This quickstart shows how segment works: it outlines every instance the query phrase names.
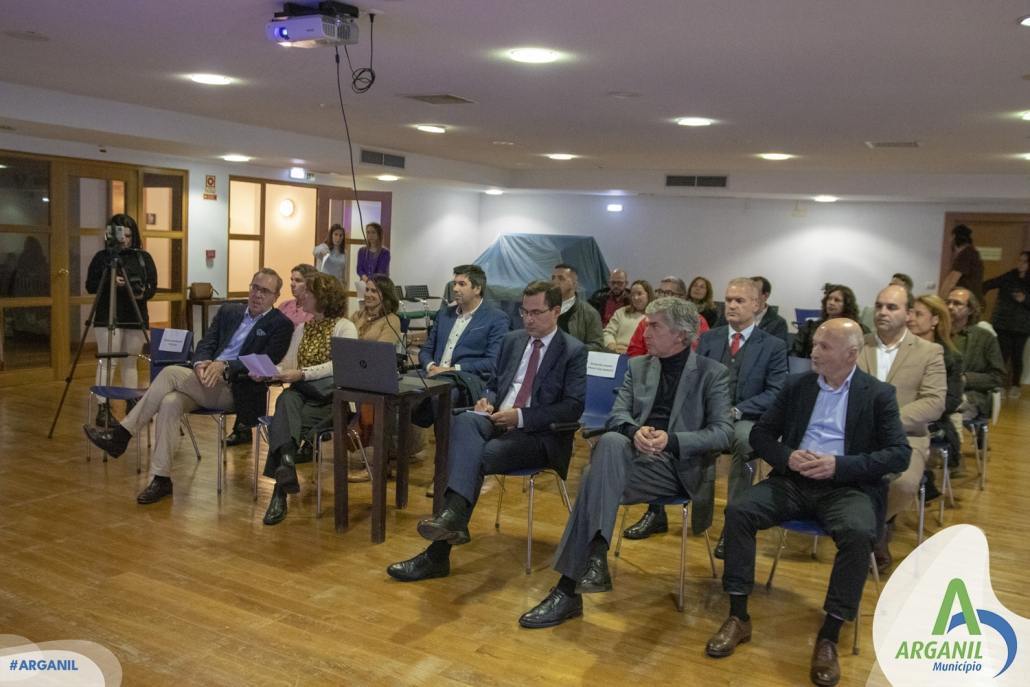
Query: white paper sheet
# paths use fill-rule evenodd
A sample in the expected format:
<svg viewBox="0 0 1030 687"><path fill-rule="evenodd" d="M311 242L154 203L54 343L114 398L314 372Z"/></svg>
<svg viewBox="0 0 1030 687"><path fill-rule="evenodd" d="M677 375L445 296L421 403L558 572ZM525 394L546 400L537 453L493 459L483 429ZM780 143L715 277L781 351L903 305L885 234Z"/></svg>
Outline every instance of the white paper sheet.
<svg viewBox="0 0 1030 687"><path fill-rule="evenodd" d="M158 347L159 351L174 353L179 353L183 352L186 338L188 333L187 330L177 329L165 329L162 335L161 341Z"/></svg>
<svg viewBox="0 0 1030 687"><path fill-rule="evenodd" d="M612 353L592 351L588 353L587 372L589 376L601 377L614 379L620 355Z"/></svg>
<svg viewBox="0 0 1030 687"><path fill-rule="evenodd" d="M272 377L279 373L276 366L268 356L264 354L249 354L240 356L239 360L243 363L250 373L260 377Z"/></svg>

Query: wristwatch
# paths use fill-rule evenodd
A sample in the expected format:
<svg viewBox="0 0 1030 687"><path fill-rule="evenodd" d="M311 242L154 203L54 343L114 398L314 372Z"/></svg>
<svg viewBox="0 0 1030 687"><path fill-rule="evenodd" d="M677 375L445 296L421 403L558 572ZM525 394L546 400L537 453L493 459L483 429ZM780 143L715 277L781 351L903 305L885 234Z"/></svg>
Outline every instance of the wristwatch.
<svg viewBox="0 0 1030 687"><path fill-rule="evenodd" d="M742 414L736 406L731 409L731 414L734 420L742 420Z"/></svg>

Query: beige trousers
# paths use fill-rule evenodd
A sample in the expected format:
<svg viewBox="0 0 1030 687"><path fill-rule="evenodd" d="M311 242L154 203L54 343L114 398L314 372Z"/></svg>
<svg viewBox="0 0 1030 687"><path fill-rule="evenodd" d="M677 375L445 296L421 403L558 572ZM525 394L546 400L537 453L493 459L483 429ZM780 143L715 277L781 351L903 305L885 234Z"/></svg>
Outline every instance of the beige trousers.
<svg viewBox="0 0 1030 687"><path fill-rule="evenodd" d="M888 520L897 514L911 508L918 495L919 487L925 468L929 451L929 437L909 436L908 441L912 449L909 467L896 479L890 483L887 502L886 516Z"/></svg>
<svg viewBox="0 0 1030 687"><path fill-rule="evenodd" d="M230 387L221 379L213 388L204 387L192 369L179 366L169 366L160 372L140 401L122 422L122 426L132 434L137 434L156 414L155 431L155 442L150 463L150 476L170 476L171 462L179 443L179 427L183 415L197 408L206 408L233 411L234 405Z"/></svg>

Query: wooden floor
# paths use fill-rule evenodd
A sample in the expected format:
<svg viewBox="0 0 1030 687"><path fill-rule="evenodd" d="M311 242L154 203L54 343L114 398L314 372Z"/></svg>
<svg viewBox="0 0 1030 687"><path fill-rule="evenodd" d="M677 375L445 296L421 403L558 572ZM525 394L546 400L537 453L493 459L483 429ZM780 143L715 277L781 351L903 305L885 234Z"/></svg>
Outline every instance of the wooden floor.
<svg viewBox="0 0 1030 687"><path fill-rule="evenodd" d="M0 634L18 634L31 640L88 639L108 647L120 660L126 685L429 685L624 684L807 685L807 667L833 553L832 542L822 543L818 562L808 556L811 538L790 536L773 592L756 591L751 604L755 638L730 658L716 661L703 656L704 643L727 614L727 601L709 572L702 538L690 539L686 612L674 609L680 529L676 514L670 534L624 545L612 593L585 597L585 617L551 630L524 631L517 626L517 616L544 596L557 578L548 565L566 518L554 484L543 480L536 496L534 574L524 575L526 501L517 483L508 486L499 532L493 529L497 484L489 480L472 524L473 542L454 551L451 577L417 584L400 584L386 577L385 566L419 551L426 543L415 533L416 520L431 510L421 486L429 481L429 461L414 470L411 503L405 511L388 510L386 544L369 543L367 484L352 488L352 528L341 536L334 532L331 515L316 520L310 466L301 466L302 493L291 499L288 520L273 528L260 523L272 486L263 478L258 503L251 500L251 460L249 446L230 450L227 491L217 497L212 449L198 465L184 441L174 464L174 498L146 508L133 499L147 477L135 474L133 448L117 461L85 463L81 424L85 409L85 385L76 382L53 441L45 437L62 384L0 389L0 548ZM975 462L967 459L966 476L957 481L958 508L946 510L946 524L973 523L987 531L994 589L1001 602L1015 613L1030 617L1030 600L1024 574L1030 559L1024 524L1030 508L1030 466L1024 448L1030 440L1030 401L1006 401L999 424L992 429L992 456L987 491L977 490ZM862 606L861 656L843 656L844 685L864 684L873 663L870 620L877 594L869 583ZM758 576L765 581L778 533L760 534ZM899 529L893 548L898 555L915 545L914 511ZM573 495L587 454L579 444L569 486ZM202 448L213 446L213 423L197 421ZM935 517L929 517L929 532L938 530ZM721 500L714 532L721 528ZM850 625L841 637L850 643Z"/></svg>

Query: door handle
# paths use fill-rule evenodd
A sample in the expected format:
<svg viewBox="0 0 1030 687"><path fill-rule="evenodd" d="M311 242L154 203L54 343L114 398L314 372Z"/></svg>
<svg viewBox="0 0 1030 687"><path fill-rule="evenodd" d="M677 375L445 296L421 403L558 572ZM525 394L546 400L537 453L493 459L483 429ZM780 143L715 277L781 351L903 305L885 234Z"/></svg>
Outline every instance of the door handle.
<svg viewBox="0 0 1030 687"><path fill-rule="evenodd" d="M69 270L65 268L62 268L57 271L58 275L63 277L69 275Z"/></svg>

